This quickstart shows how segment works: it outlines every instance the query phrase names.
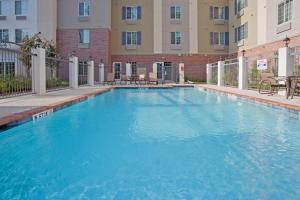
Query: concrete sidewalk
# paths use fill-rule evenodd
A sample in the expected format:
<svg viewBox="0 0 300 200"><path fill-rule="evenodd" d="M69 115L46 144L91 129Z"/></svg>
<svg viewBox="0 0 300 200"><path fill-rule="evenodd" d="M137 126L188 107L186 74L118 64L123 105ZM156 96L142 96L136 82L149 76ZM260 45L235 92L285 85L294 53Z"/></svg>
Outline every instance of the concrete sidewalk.
<svg viewBox="0 0 300 200"><path fill-rule="evenodd" d="M79 101L90 96L98 94L104 92L113 88L114 87L108 86L95 86L93 87L81 87L78 89L67 89L50 92L44 95L39 96L37 95L31 95L21 96L4 99L0 99L0 126L15 121L20 120L28 115L31 115L44 110L52 108L55 108L59 106L63 106L66 104L74 102Z"/></svg>
<svg viewBox="0 0 300 200"><path fill-rule="evenodd" d="M201 85L197 85L197 87L198 87L209 90L229 94L235 95L240 97L254 100L263 103L271 104L277 106L286 107L284 108L295 110L299 110L300 112L300 97L297 96L292 99L288 98L287 100L285 96L277 95L259 94L259 92L258 91L250 90L239 90L238 88L226 87L221 87L214 85L210 85L205 84Z"/></svg>

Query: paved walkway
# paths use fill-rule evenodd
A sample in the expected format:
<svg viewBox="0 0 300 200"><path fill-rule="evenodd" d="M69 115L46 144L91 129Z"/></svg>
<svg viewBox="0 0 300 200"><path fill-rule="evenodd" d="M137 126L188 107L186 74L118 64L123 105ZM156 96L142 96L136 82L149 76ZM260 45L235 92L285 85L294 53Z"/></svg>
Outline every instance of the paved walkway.
<svg viewBox="0 0 300 200"><path fill-rule="evenodd" d="M78 89L69 89L61 90L50 92L44 95L39 96L37 95L31 95L21 96L4 99L0 99L0 126L11 122L20 120L25 117L32 115L50 108L55 108L70 103L74 102L79 101L88 97L89 96L104 92L112 88L113 87L107 86L96 86L94 87L82 87Z"/></svg>
<svg viewBox="0 0 300 200"><path fill-rule="evenodd" d="M286 97L285 96L277 95L259 94L259 92L258 91L250 90L240 90L236 88L226 87L219 87L215 85L210 85L205 84L201 85L197 85L197 87L199 87L204 88L209 90L221 92L238 96L245 98L252 99L259 102L266 103L278 106L281 106L289 109L298 110L300 111L300 97L294 97L294 99L286 99Z"/></svg>

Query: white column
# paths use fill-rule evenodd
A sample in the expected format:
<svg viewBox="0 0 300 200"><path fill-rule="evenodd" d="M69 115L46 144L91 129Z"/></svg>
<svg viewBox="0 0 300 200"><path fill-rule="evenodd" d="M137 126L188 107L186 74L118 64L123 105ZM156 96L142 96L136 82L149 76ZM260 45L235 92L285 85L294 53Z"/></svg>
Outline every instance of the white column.
<svg viewBox="0 0 300 200"><path fill-rule="evenodd" d="M74 89L77 89L78 87L78 57L73 56L69 58L69 86Z"/></svg>
<svg viewBox="0 0 300 200"><path fill-rule="evenodd" d="M291 53L291 49L288 47L283 47L285 48L281 48L278 50L279 56L278 74L278 76L289 76L293 75L294 65L294 56L289 54Z"/></svg>
<svg viewBox="0 0 300 200"><path fill-rule="evenodd" d="M224 86L224 61L218 61L218 86Z"/></svg>
<svg viewBox="0 0 300 200"><path fill-rule="evenodd" d="M99 83L102 84L104 83L104 71L105 67L104 69L104 63L100 63L99 66Z"/></svg>
<svg viewBox="0 0 300 200"><path fill-rule="evenodd" d="M132 68L131 63L126 63L126 76L129 77L132 75Z"/></svg>
<svg viewBox="0 0 300 200"><path fill-rule="evenodd" d="M157 74L157 63L153 63L153 73Z"/></svg>
<svg viewBox="0 0 300 200"><path fill-rule="evenodd" d="M184 63L180 63L179 66L179 82L180 84L184 84L185 83L185 79L184 78L185 74L184 71L185 73L184 69L185 69L184 66L185 68Z"/></svg>
<svg viewBox="0 0 300 200"><path fill-rule="evenodd" d="M207 64L206 67L206 76L207 84L211 84L212 76L212 64Z"/></svg>
<svg viewBox="0 0 300 200"><path fill-rule="evenodd" d="M89 61L88 64L88 85L90 86L94 86L94 61Z"/></svg>
<svg viewBox="0 0 300 200"><path fill-rule="evenodd" d="M239 80L238 78L239 82L239 89L244 90L248 89L248 67L246 62L246 58L244 56L240 56L242 57L239 57Z"/></svg>
<svg viewBox="0 0 300 200"><path fill-rule="evenodd" d="M37 55L36 56L32 56L32 87L33 93L40 95L42 95L46 93L46 56L45 49L41 48L37 48L35 49L34 50L33 48L32 53Z"/></svg>

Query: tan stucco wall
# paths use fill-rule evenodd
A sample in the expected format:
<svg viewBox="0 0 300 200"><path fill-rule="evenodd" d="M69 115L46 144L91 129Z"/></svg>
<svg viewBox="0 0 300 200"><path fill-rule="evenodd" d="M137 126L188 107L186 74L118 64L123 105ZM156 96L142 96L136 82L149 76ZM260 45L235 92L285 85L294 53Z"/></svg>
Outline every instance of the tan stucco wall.
<svg viewBox="0 0 300 200"><path fill-rule="evenodd" d="M163 53L171 54L184 53L188 53L189 51L189 2L188 0L184 1L180 0L163 0L162 5L162 27L163 25L162 32L163 36L162 37L162 45ZM170 16L170 7L172 6L180 6L181 8L181 18L180 23L171 23ZM181 40L181 49L171 49L171 32L181 32L182 37Z"/></svg>
<svg viewBox="0 0 300 200"><path fill-rule="evenodd" d="M81 21L79 20L78 9L79 11L78 4L78 0L58 0L58 28L61 29L65 29L96 28L110 28L111 26L111 0L90 0L91 3L90 8L90 16L88 17L88 21Z"/></svg>
<svg viewBox="0 0 300 200"><path fill-rule="evenodd" d="M112 0L112 6L111 10L112 16L112 55L128 54L132 55L133 54L153 54L154 50L154 44L153 40L154 36L154 24L153 9L154 5L153 0L128 0L124 1L116 0ZM123 31L141 31L142 38L141 45L136 48L138 49L133 49L129 50L122 46L122 39L121 35ZM135 24L127 24L122 18L122 6L141 6L141 19Z"/></svg>
<svg viewBox="0 0 300 200"><path fill-rule="evenodd" d="M43 37L47 38L49 40L56 42L56 38L57 18L57 0L51 0L53 1L45 0L37 0L37 18L37 32L41 32Z"/></svg>
<svg viewBox="0 0 300 200"><path fill-rule="evenodd" d="M210 32L227 32L228 30L228 22L226 21L224 25L215 25L213 21L214 20L210 20L209 11L210 6L224 6L228 5L228 0L198 0L198 50L200 54L225 54L227 53L227 49L223 50L216 50L210 47Z"/></svg>
<svg viewBox="0 0 300 200"><path fill-rule="evenodd" d="M234 0L229 0L229 8L230 12L229 19L229 34L230 36L229 53L241 52L239 51L245 50L256 47L257 45L257 19L258 21L257 15L258 17L257 10L257 1L260 1L258 0L248 0L248 6L244 9L244 13L241 17L237 17L234 12ZM234 43L235 37L235 28L246 23L247 21L248 23L248 38L244 40L244 45L238 47L236 43Z"/></svg>
<svg viewBox="0 0 300 200"><path fill-rule="evenodd" d="M278 7L279 2L282 2L282 0L266 0L267 2L267 6L266 4L267 10L267 34L266 38L268 43L271 42L284 39L286 36L291 37L298 35L300 35L300 11L299 13L300 5L300 1L298 0L294 0L293 3L293 12L292 10L293 15L292 17L291 24L292 28L289 30L279 33L277 33L277 28L281 26L278 25L278 17L277 19L278 13Z"/></svg>

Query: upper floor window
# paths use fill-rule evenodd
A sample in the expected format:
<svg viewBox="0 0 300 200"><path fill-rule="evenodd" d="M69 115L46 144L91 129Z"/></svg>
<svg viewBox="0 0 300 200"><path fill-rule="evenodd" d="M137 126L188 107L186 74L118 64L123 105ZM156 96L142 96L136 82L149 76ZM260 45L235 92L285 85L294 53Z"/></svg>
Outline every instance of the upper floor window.
<svg viewBox="0 0 300 200"><path fill-rule="evenodd" d="M9 30L7 29L0 29L0 43L10 42L9 41Z"/></svg>
<svg viewBox="0 0 300 200"><path fill-rule="evenodd" d="M6 16L8 13L9 8L9 4L8 0L0 0L0 16Z"/></svg>
<svg viewBox="0 0 300 200"><path fill-rule="evenodd" d="M210 19L216 19L221 20L219 19L228 20L229 16L229 10L228 6L222 7L218 7L210 6Z"/></svg>
<svg viewBox="0 0 300 200"><path fill-rule="evenodd" d="M27 10L27 6L28 2L27 0L15 0L15 15L17 15L21 16L26 15Z"/></svg>
<svg viewBox="0 0 300 200"><path fill-rule="evenodd" d="M235 42L238 42L244 39L248 38L248 23L246 23L244 24L239 27L235 28Z"/></svg>
<svg viewBox="0 0 300 200"><path fill-rule="evenodd" d="M82 29L80 30L79 31L79 44L89 44L90 42L90 30L86 29Z"/></svg>
<svg viewBox="0 0 300 200"><path fill-rule="evenodd" d="M27 30L23 29L15 29L15 41L16 43L20 43L29 35Z"/></svg>
<svg viewBox="0 0 300 200"><path fill-rule="evenodd" d="M211 32L210 35L210 44L213 45L225 46L229 45L229 33L227 32Z"/></svg>
<svg viewBox="0 0 300 200"><path fill-rule="evenodd" d="M235 13L236 15L240 13L240 11L248 6L248 0L235 0L235 4L234 2L235 8Z"/></svg>
<svg viewBox="0 0 300 200"><path fill-rule="evenodd" d="M170 9L170 18L176 20L180 20L181 18L181 7L179 6L171 6Z"/></svg>
<svg viewBox="0 0 300 200"><path fill-rule="evenodd" d="M122 7L122 19L125 20L136 20L141 19L141 7L139 6L129 6L125 7Z"/></svg>
<svg viewBox="0 0 300 200"><path fill-rule="evenodd" d="M123 32L122 35L122 45L141 45L141 32Z"/></svg>
<svg viewBox="0 0 300 200"><path fill-rule="evenodd" d="M171 44L174 45L181 45L181 40L182 36L181 32L171 32Z"/></svg>
<svg viewBox="0 0 300 200"><path fill-rule="evenodd" d="M278 5L278 25L282 24L291 20L292 18L292 8L293 0L285 0L279 4Z"/></svg>
<svg viewBox="0 0 300 200"><path fill-rule="evenodd" d="M81 17L85 17L90 15L90 1L88 0L82 0L84 1L80 1L79 4L79 16Z"/></svg>

